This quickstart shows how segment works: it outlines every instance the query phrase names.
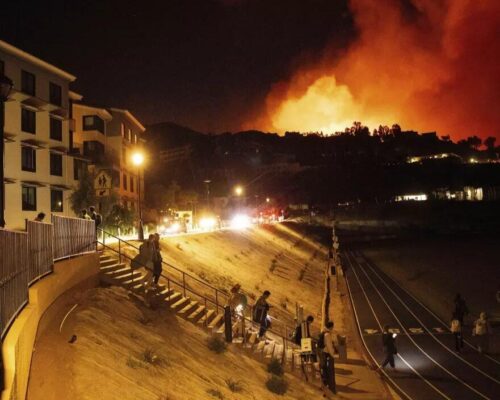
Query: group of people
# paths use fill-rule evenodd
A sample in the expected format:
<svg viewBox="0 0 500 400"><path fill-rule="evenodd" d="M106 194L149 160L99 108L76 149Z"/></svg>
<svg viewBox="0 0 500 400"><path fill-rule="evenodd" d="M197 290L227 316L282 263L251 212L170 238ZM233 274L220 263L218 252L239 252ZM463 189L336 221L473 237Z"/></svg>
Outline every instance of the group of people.
<svg viewBox="0 0 500 400"><path fill-rule="evenodd" d="M454 308L452 315L450 326L450 330L454 337L455 350L458 352L464 347L464 341L463 334L465 317L469 314L469 310L465 301L458 293L454 299ZM475 320L472 329L472 334L475 338L477 348L480 353L487 353L489 345L489 336L492 332L491 326L488 319L486 312L481 312L479 318ZM397 354L396 341L396 334L391 331L390 327L387 324L384 328L382 336L382 343L386 357L378 369L385 368L388 364L395 370L394 354Z"/></svg>
<svg viewBox="0 0 500 400"><path fill-rule="evenodd" d="M146 293L150 289L156 289L162 272L162 262L163 262L160 245L160 235L156 233L154 234L150 234L147 240L139 246L139 252L132 260L131 265L132 269L144 268L146 272L144 283Z"/></svg>
<svg viewBox="0 0 500 400"><path fill-rule="evenodd" d="M102 223L102 217L96 210L94 206L90 206L89 209L90 213L85 209L81 210L80 217L81 218L87 220L93 220L95 223L96 230Z"/></svg>
<svg viewBox="0 0 500 400"><path fill-rule="evenodd" d="M463 333L465 316L469 314L469 311L465 301L460 294L457 294L454 300L454 310L452 314L450 329L455 339L455 348L458 353L464 347ZM488 351L489 345L489 337L492 332L490 324L486 312L482 311L480 314L479 318L474 321L472 332L473 337L474 335L478 351L482 353Z"/></svg>

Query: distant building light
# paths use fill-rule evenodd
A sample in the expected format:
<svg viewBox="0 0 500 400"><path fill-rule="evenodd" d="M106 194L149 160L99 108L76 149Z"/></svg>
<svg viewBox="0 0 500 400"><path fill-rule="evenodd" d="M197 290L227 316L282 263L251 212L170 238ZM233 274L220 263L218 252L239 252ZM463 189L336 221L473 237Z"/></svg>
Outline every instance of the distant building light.
<svg viewBox="0 0 500 400"><path fill-rule="evenodd" d="M408 194L404 195L396 196L395 200L398 201L424 201L428 200L428 196L425 194Z"/></svg>

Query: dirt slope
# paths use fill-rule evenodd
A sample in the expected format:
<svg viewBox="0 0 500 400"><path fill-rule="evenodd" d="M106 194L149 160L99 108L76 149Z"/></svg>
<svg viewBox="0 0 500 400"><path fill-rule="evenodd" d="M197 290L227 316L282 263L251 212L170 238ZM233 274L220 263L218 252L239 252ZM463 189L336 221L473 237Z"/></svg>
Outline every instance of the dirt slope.
<svg viewBox="0 0 500 400"><path fill-rule="evenodd" d="M89 292L65 323L62 333L58 331L60 321L58 316L38 341L32 368L28 400L90 399L177 400L200 400L227 399L250 400L283 399L312 400L321 398L320 392L291 375L287 376L290 386L287 395L278 396L269 392L264 385L268 375L264 365L249 357L229 350L220 355L208 350L206 343L208 335L194 325L174 316L170 311L165 309L153 310L146 308L143 303L122 289L114 287L96 289ZM242 386L241 392L233 393L226 382L230 379L237 382ZM149 350L158 357L155 363L146 362ZM78 339L72 344L67 341L74 333Z"/></svg>

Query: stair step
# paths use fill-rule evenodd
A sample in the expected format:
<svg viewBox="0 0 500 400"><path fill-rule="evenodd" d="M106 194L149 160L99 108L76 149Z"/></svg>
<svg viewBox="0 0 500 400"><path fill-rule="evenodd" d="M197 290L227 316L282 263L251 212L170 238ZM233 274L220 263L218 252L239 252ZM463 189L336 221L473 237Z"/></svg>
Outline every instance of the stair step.
<svg viewBox="0 0 500 400"><path fill-rule="evenodd" d="M212 319L212 318L216 316L215 310L209 310L205 309L205 312L203 316L199 319L197 323L201 325L205 324L206 323L208 324Z"/></svg>
<svg viewBox="0 0 500 400"><path fill-rule="evenodd" d="M108 260L112 257L109 255L105 254L101 254L100 257L100 261L103 261Z"/></svg>
<svg viewBox="0 0 500 400"><path fill-rule="evenodd" d="M188 304L179 311L177 313L178 315L187 317L193 310L198 305L198 301L190 301L189 304Z"/></svg>
<svg viewBox="0 0 500 400"><path fill-rule="evenodd" d="M258 341L258 342L254 349L254 353L262 353L266 344L264 340L260 341Z"/></svg>
<svg viewBox="0 0 500 400"><path fill-rule="evenodd" d="M184 306L190 301L190 298L188 297L182 297L174 303L170 305L170 308L176 311L176 312L182 308Z"/></svg>
<svg viewBox="0 0 500 400"><path fill-rule="evenodd" d="M165 288L157 294L157 297L163 299L167 298L169 296L174 293L174 290L172 289L167 289Z"/></svg>
<svg viewBox="0 0 500 400"><path fill-rule="evenodd" d="M257 340L257 336L258 332L252 331L247 331L247 340L245 346L248 348L250 348L254 346Z"/></svg>
<svg viewBox="0 0 500 400"><path fill-rule="evenodd" d="M206 308L205 307L204 305L200 305L188 316L188 320L193 321L193 322L202 317Z"/></svg>
<svg viewBox="0 0 500 400"><path fill-rule="evenodd" d="M221 323L223 324L223 315L221 314L217 314L212 320L208 326L208 328L212 330L218 328Z"/></svg>
<svg viewBox="0 0 500 400"><path fill-rule="evenodd" d="M110 272L120 270L124 268L125 267L124 265L119 263L116 260L115 263L103 267L102 265L99 269L99 271L102 273Z"/></svg>
<svg viewBox="0 0 500 400"><path fill-rule="evenodd" d="M100 267L103 267L119 263L120 262L116 259L111 258L101 261L100 262Z"/></svg>
<svg viewBox="0 0 500 400"><path fill-rule="evenodd" d="M284 346L281 344L276 344L274 349L273 358L275 358L281 360L283 359Z"/></svg>
<svg viewBox="0 0 500 400"><path fill-rule="evenodd" d="M167 303L173 303L175 302L182 297L182 294L178 292L174 291L173 293L166 297L164 301Z"/></svg>
<svg viewBox="0 0 500 400"><path fill-rule="evenodd" d="M263 352L265 358L269 358L269 359L273 357L274 348L275 346L275 342L273 341L269 341L269 343L265 345Z"/></svg>

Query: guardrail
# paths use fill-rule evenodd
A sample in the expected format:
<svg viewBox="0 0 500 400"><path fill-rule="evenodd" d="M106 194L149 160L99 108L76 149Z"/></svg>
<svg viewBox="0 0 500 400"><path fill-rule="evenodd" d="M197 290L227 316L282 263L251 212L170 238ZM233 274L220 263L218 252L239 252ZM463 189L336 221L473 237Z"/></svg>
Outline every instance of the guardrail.
<svg viewBox="0 0 500 400"><path fill-rule="evenodd" d="M228 303L229 296L227 293L192 275L162 260L162 263L164 268L161 276L166 282L168 290L178 288L185 298L188 295L202 304L207 308L209 304L215 307L217 313L224 311L224 306ZM110 233L98 227L98 241L104 248L113 252L118 256L120 262L126 262L130 263L135 256L139 253L139 247ZM278 336L284 341L289 343L294 346L296 345L290 340L289 336L294 330L278 319L273 318L272 321L273 326L267 331ZM245 321L251 324L256 324L252 320L252 307L249 307L245 316ZM108 238L108 244L105 243Z"/></svg>
<svg viewBox="0 0 500 400"><path fill-rule="evenodd" d="M96 251L95 245L96 239L96 230L94 221L78 218L63 217L52 215L53 233L53 243L54 261L63 259Z"/></svg>
<svg viewBox="0 0 500 400"><path fill-rule="evenodd" d="M54 259L53 254L53 225L48 223L30 221L26 220L26 227L28 243L28 252L29 264L28 281L30 285L40 279L47 274L52 272Z"/></svg>

